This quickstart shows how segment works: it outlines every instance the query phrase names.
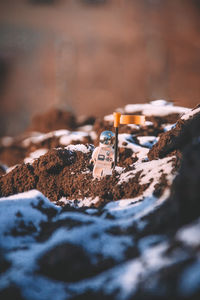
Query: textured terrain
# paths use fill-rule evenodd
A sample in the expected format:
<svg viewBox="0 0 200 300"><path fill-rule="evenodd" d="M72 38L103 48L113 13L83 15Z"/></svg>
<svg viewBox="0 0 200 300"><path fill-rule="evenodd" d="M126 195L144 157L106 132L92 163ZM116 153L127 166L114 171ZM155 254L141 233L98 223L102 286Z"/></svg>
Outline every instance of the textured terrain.
<svg viewBox="0 0 200 300"><path fill-rule="evenodd" d="M38 128L34 128L34 122L24 134L15 138L5 137L0 140L0 269L0 299L32 299L36 300L75 299L200 299L200 198L200 108L189 109L175 106L162 100L151 103L125 106L120 112L146 114L146 125L142 127L134 125L121 126L119 136L119 162L112 176L108 176L99 181L93 179L90 159L100 133L103 129L112 129L113 120L111 114L95 121L88 117L81 121L67 113L62 112L59 123L55 120L55 128L52 117L48 125L48 113L36 123ZM59 112L50 112L55 116Z"/></svg>

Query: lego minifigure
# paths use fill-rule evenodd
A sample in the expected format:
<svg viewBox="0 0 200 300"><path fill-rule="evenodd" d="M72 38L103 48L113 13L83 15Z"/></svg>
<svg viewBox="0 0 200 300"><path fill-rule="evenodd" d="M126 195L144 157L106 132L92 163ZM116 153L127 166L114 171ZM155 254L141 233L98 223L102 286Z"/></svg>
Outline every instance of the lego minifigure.
<svg viewBox="0 0 200 300"><path fill-rule="evenodd" d="M113 145L114 147L115 136L113 132L111 131L103 131L100 136L100 142L99 146L95 148L94 153L93 151L91 162L93 162L94 163L93 174L94 179L99 179L107 175L112 175L112 170L114 158L114 150Z"/></svg>

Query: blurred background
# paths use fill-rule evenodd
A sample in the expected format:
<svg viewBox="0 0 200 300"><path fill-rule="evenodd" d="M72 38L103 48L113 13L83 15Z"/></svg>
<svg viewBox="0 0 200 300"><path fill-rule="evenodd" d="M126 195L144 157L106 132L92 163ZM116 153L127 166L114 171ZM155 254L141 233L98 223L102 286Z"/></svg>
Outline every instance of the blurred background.
<svg viewBox="0 0 200 300"><path fill-rule="evenodd" d="M178 105L182 105L192 107L198 103L200 98L200 0L0 0L0 135L14 135L23 131L30 122L33 115L45 112L52 107L69 110L79 115L87 115L102 116L111 112L116 108L129 103L145 102L155 99L165 99L174 101Z"/></svg>

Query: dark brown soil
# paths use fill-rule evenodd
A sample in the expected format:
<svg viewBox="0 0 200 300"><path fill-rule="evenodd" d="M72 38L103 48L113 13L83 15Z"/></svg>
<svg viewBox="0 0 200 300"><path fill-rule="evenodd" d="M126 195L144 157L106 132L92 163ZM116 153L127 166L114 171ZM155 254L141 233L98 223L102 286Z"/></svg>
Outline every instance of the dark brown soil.
<svg viewBox="0 0 200 300"><path fill-rule="evenodd" d="M67 129L71 130L75 128L76 126L76 117L70 112L57 109L53 108L48 111L44 114L39 114L34 117L33 117L31 125L29 129L31 131L36 131L45 133L48 132L55 130L62 129Z"/></svg>
<svg viewBox="0 0 200 300"><path fill-rule="evenodd" d="M86 197L99 197L99 201L96 205L98 206L112 200L135 197L141 194L148 187L150 183L143 185L139 185L139 179L140 171L127 183L124 183L120 185L117 184L119 176L115 171L112 176L108 176L99 181L97 180L93 180L92 171L92 166L89 162L93 149L93 145L88 145L89 152L85 154L85 153L78 151L71 151L64 149L55 149L51 150L46 154L37 159L32 165L28 164L23 164L18 166L13 170L11 172L0 178L0 196L7 196L32 189L37 189L40 191L52 201L57 201L62 197L66 197L69 199L82 199ZM130 162L134 160L130 157L132 154L132 150L126 149L120 149L120 164L125 167ZM58 205L62 204L57 202Z"/></svg>
<svg viewBox="0 0 200 300"><path fill-rule="evenodd" d="M170 234L176 231L179 227L184 225L197 219L200 215L200 143L199 139L193 139L195 140L184 148L178 174L175 178L172 185L170 197L166 200L164 204L146 218L145 219L151 226L147 228L148 232L145 234ZM162 193L162 187L166 185L164 175L161 176L162 181L157 185L156 196L159 196L160 192Z"/></svg>
<svg viewBox="0 0 200 300"><path fill-rule="evenodd" d="M39 272L51 278L67 282L75 282L83 279L89 277L93 276L104 270L109 268L114 265L114 261L111 259L107 260L99 258L98 263L94 264L91 264L91 261L84 249L79 246L73 244L67 243L63 243L59 246L56 246L39 259L40 270Z"/></svg>
<svg viewBox="0 0 200 300"><path fill-rule="evenodd" d="M196 139L189 145L185 149L183 153L183 158L178 175L175 179L172 186L171 201L173 205L174 211L178 212L177 214L179 219L179 223L184 224L194 220L200 216L200 140Z"/></svg>
<svg viewBox="0 0 200 300"><path fill-rule="evenodd" d="M118 185L119 174L116 173L101 180L93 180L92 173L92 166L89 162L94 147L88 145L89 152L85 154L79 151L73 152L63 149L52 149L60 146L58 137L52 137L36 144L32 143L26 148L20 146L20 142L14 144L8 147L2 147L0 154L0 159L10 165L23 162L23 159L28 156L30 152L40 148L44 148L51 149L47 154L42 156L32 164L23 164L18 166L8 174L0 178L0 196L7 196L32 189L37 189L40 191L52 201L55 201L59 206L63 203L58 201L63 197L70 199L82 199L90 197L93 199L98 195L99 199L96 206L102 205L111 200L135 197L141 195L145 189L149 186L150 182L144 185L140 185L139 180L140 173L137 173L129 182ZM75 117L67 112L53 110L44 115L36 117L33 123L40 127L32 129L41 131L52 130L63 128L63 124L71 128L76 125ZM128 126L121 126L119 131L137 135L136 140L138 135L156 135L163 131L162 124L167 123L174 123L179 114L172 114L163 118L159 117L149 117L146 119L154 123L150 126L146 126L135 129ZM130 169L130 166L137 161L137 157L134 157L131 149L130 148L119 148L119 165L126 168L125 172ZM99 119L94 123L94 129L98 134L106 129L113 130L112 124ZM167 184L164 175L161 181L156 187L157 195L161 195ZM91 142L91 138L88 135L83 142L87 144ZM174 163L178 169L178 159ZM76 144L81 141L72 141L72 144ZM99 143L98 137L95 143Z"/></svg>
<svg viewBox="0 0 200 300"><path fill-rule="evenodd" d="M164 156L170 155L173 151L182 149L188 144L192 141L192 139L200 134L200 113L196 113L193 117L186 120L179 119L175 127L169 131L160 135L160 139L159 139L158 143L155 144L149 152L148 155L149 159L151 160L166 157ZM198 106L193 109L195 111L198 107Z"/></svg>
<svg viewBox="0 0 200 300"><path fill-rule="evenodd" d="M159 198L167 187L171 188L171 193L169 198L143 217L144 225L140 229L136 221L131 222L126 226L121 226L120 222L115 221L107 231L110 235L119 236L132 235L135 244L126 249L124 261L128 262L131 259L140 257L145 262L145 257L140 249L142 239L151 235L160 235L164 237L164 244L167 240L168 245L162 257L173 261L170 265L156 269L150 270L150 276L141 276L134 292L129 298L141 300L152 299L183 299L183 296L177 297L180 280L185 271L198 260L199 248L189 245L184 245L183 241L176 240L176 232L181 226L197 219L200 215L200 132L199 113L192 118L186 121L179 120L176 128L167 133L163 133L160 138L161 142L166 135L166 144L160 143L165 148L161 148L163 157L167 155L175 155L169 159L173 162L173 172L179 171L171 187L168 182L165 170L160 170L160 180L155 186L153 195ZM127 181L119 184L119 174L115 171L112 176L106 177L99 181L93 180L92 173L91 156L94 149L93 145L86 144L88 153L77 151L70 151L66 149L52 149L31 164L21 164L4 176L0 177L0 196L6 196L36 188L51 200L62 206L59 198L75 199L94 198L98 196L99 200L94 206L99 207L112 200L131 198L142 195L154 178L142 186L140 182L140 176L142 171L138 172ZM71 241L63 241L42 252L38 258L38 263L35 275L41 274L49 278L63 282L77 282L94 276L117 265L114 258L106 258L96 253L95 260L91 259L90 252L85 249L83 244L77 244ZM55 233L58 228L79 228L93 222L89 220L85 221L78 217L74 219L67 216L52 222L51 217L56 214L56 209L48 212L49 221L41 224L40 236L35 237L39 243L46 241ZM125 167L124 173L130 170L134 170L134 162L138 159L133 157L133 151L128 148L119 148L119 165ZM85 290L80 296L76 296L72 299L116 299L119 291L115 290L109 297L104 290L96 291ZM0 292L0 299L22 299L21 292L17 287L11 285ZM22 222L10 233L15 236L34 232L35 228L30 224L26 225ZM10 264L0 253L0 260L4 272L10 268ZM172 139L175 145L167 153L163 152ZM96 215L105 214L106 210L99 209L94 211ZM199 299L199 289L193 297L184 297L186 299ZM66 206L60 211L64 212L76 209ZM115 218L111 213L107 212L106 218ZM37 206L42 212L42 203ZM183 259L178 259L183 253ZM85 208L81 209L86 213ZM20 216L20 211L16 215Z"/></svg>
<svg viewBox="0 0 200 300"><path fill-rule="evenodd" d="M78 119L71 113L66 111L62 111L57 109L51 109L44 114L38 115L34 117L30 126L28 130L24 134L13 139L11 145L5 147L0 141L0 162L10 167L14 165L23 163L24 159L29 156L30 153L36 150L41 148L50 149L60 147L64 148L64 146L60 144L60 137L53 136L36 143L32 142L26 147L22 144L23 140L30 137L30 131L37 131L45 133L60 129L76 130L78 126L89 125L87 124L93 125L94 123L93 129L97 134L96 140L92 140L92 139L89 135L80 140L72 141L71 140L71 144L88 144L93 143L96 147L99 143L99 136L103 130L114 130L113 124L109 122L102 119L96 119L96 121L94 117L82 117ZM136 129L129 126L124 125L119 127L119 133L128 133L137 136L147 136L149 135L156 136L163 132L162 124L169 123L175 123L180 115L177 114L171 114L164 117L158 117L152 116L146 117L147 121L151 121L153 124L149 126L143 126ZM130 154L126 150L127 160L127 164L131 163L132 159L128 159ZM142 112L136 112L139 114ZM121 155L125 155L121 153Z"/></svg>
<svg viewBox="0 0 200 300"><path fill-rule="evenodd" d="M118 165L122 167L128 167L138 160L138 158L133 156L133 151L129 148L120 147L119 150L119 163Z"/></svg>
<svg viewBox="0 0 200 300"><path fill-rule="evenodd" d="M166 187L170 186L168 184L168 182L166 178L166 174L163 173L160 178L160 179L159 183L155 185L154 197L155 195L158 199L159 198L161 197L163 193L166 188Z"/></svg>

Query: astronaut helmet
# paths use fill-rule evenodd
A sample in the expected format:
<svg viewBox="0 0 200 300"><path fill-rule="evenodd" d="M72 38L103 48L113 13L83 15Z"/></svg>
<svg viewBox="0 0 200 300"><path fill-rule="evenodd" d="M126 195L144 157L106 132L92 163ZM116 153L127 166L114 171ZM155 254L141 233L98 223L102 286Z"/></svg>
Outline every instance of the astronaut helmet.
<svg viewBox="0 0 200 300"><path fill-rule="evenodd" d="M115 134L111 131L106 130L108 131L103 131L100 136L100 144L106 145L110 145L113 146L115 141Z"/></svg>

